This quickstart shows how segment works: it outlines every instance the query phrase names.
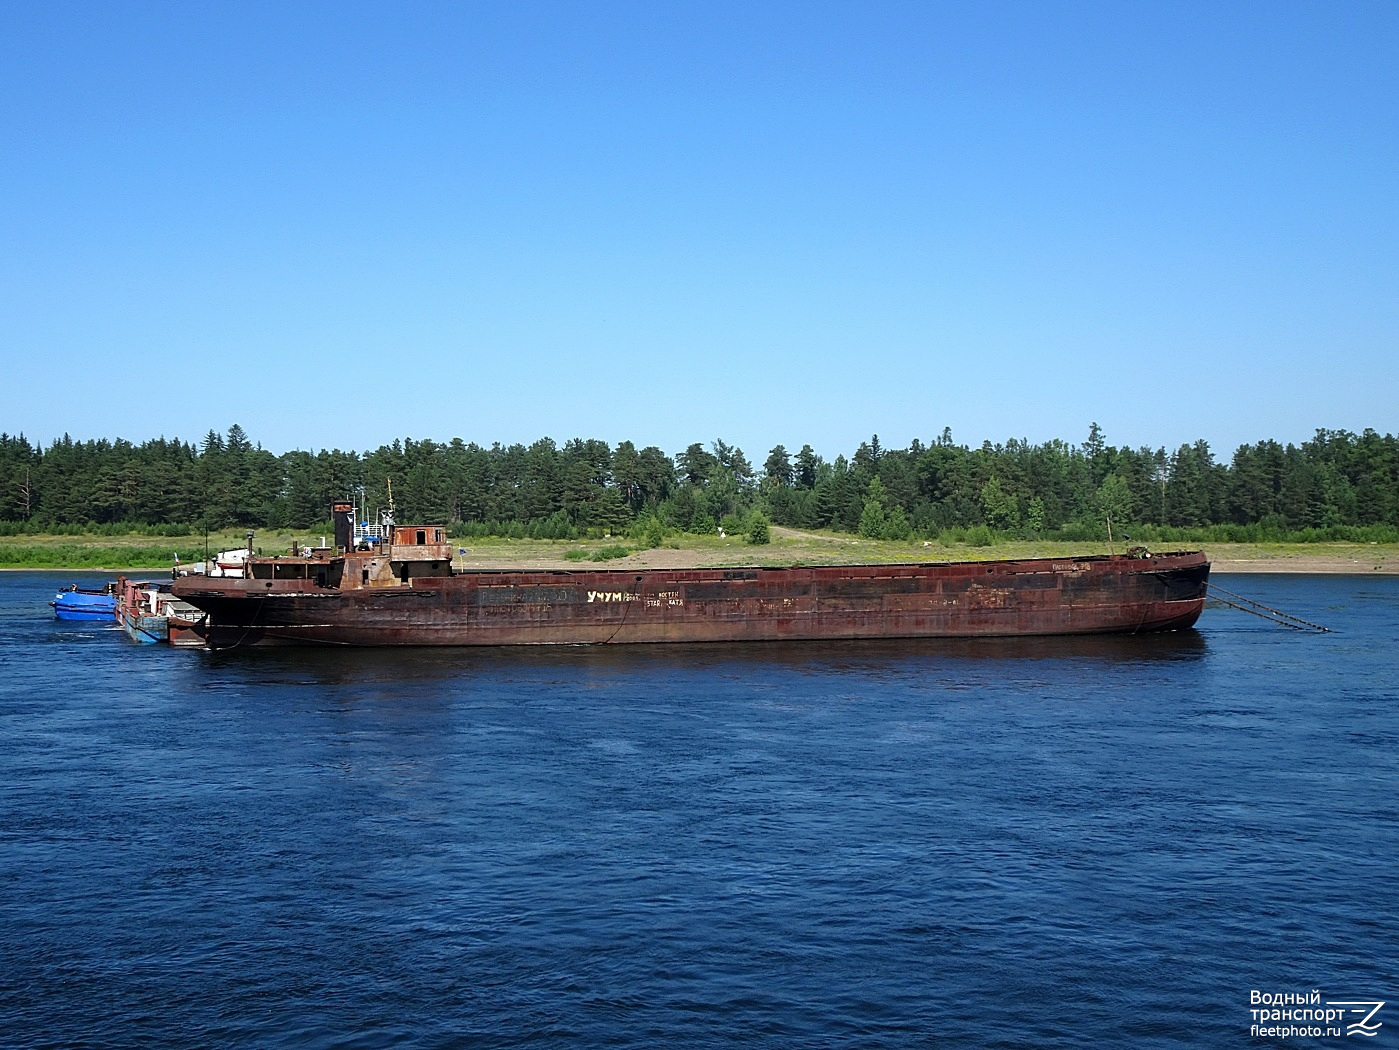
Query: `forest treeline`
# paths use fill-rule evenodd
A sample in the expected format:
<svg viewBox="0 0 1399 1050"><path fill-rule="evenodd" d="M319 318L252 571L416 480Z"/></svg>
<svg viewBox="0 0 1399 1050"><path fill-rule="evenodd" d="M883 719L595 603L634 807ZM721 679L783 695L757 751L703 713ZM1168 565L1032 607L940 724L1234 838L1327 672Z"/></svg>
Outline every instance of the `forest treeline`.
<svg viewBox="0 0 1399 1050"><path fill-rule="evenodd" d="M1399 538L1399 438L1325 429L1299 445L1267 440L1237 448L1229 462L1219 462L1204 440L1167 450L1111 446L1095 422L1083 443L1010 441L973 447L955 443L949 430L928 444L885 449L876 436L829 462L805 445L794 451L776 445L759 464L723 440L693 444L673 457L655 447L588 439L503 446L407 439L367 451L265 451L236 424L195 444L176 439L57 441L41 449L20 436L0 434L0 532L141 531L174 533L231 527L318 529L328 520L330 503L358 492L369 509L387 506L389 481L399 522L447 522L458 536L487 534L563 538L636 530L737 531L759 516L780 526L833 529L881 538L1013 535L1084 539L1103 535L1108 518L1119 528L1138 528L1144 538L1170 538L1170 530L1222 528L1221 538Z"/></svg>

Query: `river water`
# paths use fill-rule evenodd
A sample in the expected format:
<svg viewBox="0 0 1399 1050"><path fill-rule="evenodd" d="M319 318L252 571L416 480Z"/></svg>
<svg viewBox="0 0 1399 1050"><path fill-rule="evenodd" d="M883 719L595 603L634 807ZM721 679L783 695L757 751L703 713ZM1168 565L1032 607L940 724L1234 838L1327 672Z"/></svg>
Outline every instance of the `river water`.
<svg viewBox="0 0 1399 1050"><path fill-rule="evenodd" d="M1254 1035L1256 993L1345 1002L1387 1001L1372 1047L1399 1043L1399 578L1220 575L1222 585L1334 629L1330 635L1294 633L1228 609L1208 609L1197 631L1150 637L1008 641L477 651L183 651L134 645L111 626L56 623L46 605L59 584L96 579L92 574L0 573L0 1043L16 1046L555 1047L1259 1046L1346 1045L1340 1027L1310 1038Z"/></svg>

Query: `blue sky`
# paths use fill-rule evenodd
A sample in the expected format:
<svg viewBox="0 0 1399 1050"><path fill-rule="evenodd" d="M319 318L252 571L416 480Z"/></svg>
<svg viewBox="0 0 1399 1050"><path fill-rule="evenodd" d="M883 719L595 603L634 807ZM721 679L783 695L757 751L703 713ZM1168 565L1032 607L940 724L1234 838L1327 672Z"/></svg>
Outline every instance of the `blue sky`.
<svg viewBox="0 0 1399 1050"><path fill-rule="evenodd" d="M369 448L404 436L507 443L580 436L679 450L720 436L760 462L775 443L846 454L874 432L890 447L952 431L957 441L1082 439L1095 419L1113 444L1173 447L1203 438L1225 459L1241 442L1306 440L1317 427L1399 431L1399 4L1381 3L356 3L6 4L0 19L0 429L46 443L58 436L193 439L237 421L266 448Z"/></svg>

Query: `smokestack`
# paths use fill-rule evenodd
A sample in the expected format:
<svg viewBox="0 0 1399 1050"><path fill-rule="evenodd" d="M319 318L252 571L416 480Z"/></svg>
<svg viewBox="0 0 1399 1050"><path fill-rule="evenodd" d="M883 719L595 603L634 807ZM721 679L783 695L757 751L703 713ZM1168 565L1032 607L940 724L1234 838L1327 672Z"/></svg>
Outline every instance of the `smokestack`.
<svg viewBox="0 0 1399 1050"><path fill-rule="evenodd" d="M353 540L353 528L354 508L352 503L345 501L333 503L332 514L334 526L334 539L335 547L341 551L347 551L351 548Z"/></svg>

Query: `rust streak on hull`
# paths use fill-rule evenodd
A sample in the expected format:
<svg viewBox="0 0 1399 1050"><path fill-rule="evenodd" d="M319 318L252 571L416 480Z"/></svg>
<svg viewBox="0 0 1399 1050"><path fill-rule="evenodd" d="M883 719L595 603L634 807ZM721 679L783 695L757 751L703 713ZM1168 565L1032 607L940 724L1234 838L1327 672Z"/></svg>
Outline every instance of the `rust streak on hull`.
<svg viewBox="0 0 1399 1050"><path fill-rule="evenodd" d="M722 569L484 571L413 577L391 586L328 587L312 579L187 577L175 584L176 595L210 614L205 638L215 649L246 644L484 646L1015 636L1161 631L1192 627L1203 609L1209 566L1203 553L1188 552L1140 558L1119 556L925 564Z"/></svg>

